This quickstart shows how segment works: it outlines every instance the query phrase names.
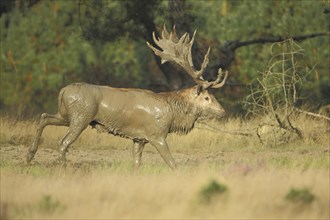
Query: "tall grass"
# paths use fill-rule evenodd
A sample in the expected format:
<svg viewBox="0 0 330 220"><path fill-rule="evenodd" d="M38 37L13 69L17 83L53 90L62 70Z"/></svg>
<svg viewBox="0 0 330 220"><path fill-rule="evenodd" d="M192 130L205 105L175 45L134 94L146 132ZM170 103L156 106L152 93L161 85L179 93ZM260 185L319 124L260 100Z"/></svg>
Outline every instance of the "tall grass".
<svg viewBox="0 0 330 220"><path fill-rule="evenodd" d="M207 152L221 150L229 150L239 148L244 150L246 148L263 148L272 147L272 145L262 145L257 136L257 129L264 120L260 117L245 121L237 118L231 118L219 123L210 122L208 126L197 124L195 129L186 136L181 136L174 134L170 134L167 140L172 151L179 152L188 151ZM307 116L296 114L295 116L291 116L293 124L299 127L306 137L301 141L293 140L284 147L293 147L297 148L306 146L308 147L312 146L316 147L327 148L329 139L329 124L325 121L321 119L315 119ZM36 130L37 121L15 121L14 119L6 117L1 117L1 144L21 145L28 146L32 143ZM129 140L103 133L99 133L94 129L88 127L73 144L74 148L93 149L128 149L131 145L131 141ZM57 148L59 139L65 134L67 127L49 126L45 128L42 138L41 148ZM249 134L247 137L236 132L238 131ZM270 133L264 132L271 137L273 134ZM151 150L151 147L147 147L146 151Z"/></svg>
<svg viewBox="0 0 330 220"><path fill-rule="evenodd" d="M171 171L151 145L147 145L143 155L143 166L135 172L131 163L131 141L105 134L100 134L89 128L81 135L68 152L68 167L62 167L53 162L58 157L57 146L58 141L66 131L65 127L47 127L43 135L43 140L31 166L25 166L25 153L32 142L36 127L36 121L20 121L16 122L9 118L1 118L1 158L0 162L1 174L1 218L32 218L36 219L53 218L60 219L65 218L84 219L135 218L143 219L186 218L238 218L242 219L268 218L323 219L329 218L329 183L329 138L325 122L298 115L293 120L304 133L304 139L291 139L289 143L278 145L262 145L254 129L260 124L261 118L244 121L237 119L228 119L219 124L211 124L213 131L198 128L186 136L169 135L168 142L172 153L179 166L178 171ZM210 199L206 203L201 201L200 196L205 188ZM251 136L237 135L237 130L251 133ZM314 198L309 202L299 202L307 196ZM226 189L224 194L219 193L218 187Z"/></svg>
<svg viewBox="0 0 330 220"><path fill-rule="evenodd" d="M195 170L154 173L125 173L108 170L104 172L95 171L87 173L53 168L52 176L32 176L28 174L22 174L8 170L2 171L1 202L6 204L8 208L8 216L18 218L47 218L51 217L59 219L66 218L84 219L111 218L174 218L178 219L185 218L281 218L325 219L329 217L329 181L326 170L312 170L303 172L275 169L257 170L247 175L242 175L227 169L215 171L200 167ZM225 196L214 196L210 202L206 203L200 201L200 193L210 181L211 178L225 184L227 191ZM299 203L293 203L287 200L287 196L294 187L301 188L308 188L315 198L312 202L301 207Z"/></svg>

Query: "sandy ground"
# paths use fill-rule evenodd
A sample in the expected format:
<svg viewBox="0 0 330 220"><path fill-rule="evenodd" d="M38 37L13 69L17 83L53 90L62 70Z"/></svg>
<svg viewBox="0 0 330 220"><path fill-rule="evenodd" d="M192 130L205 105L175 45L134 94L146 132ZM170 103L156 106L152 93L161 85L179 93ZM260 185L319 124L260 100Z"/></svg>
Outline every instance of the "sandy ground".
<svg viewBox="0 0 330 220"><path fill-rule="evenodd" d="M106 164L111 167L112 164L118 162L123 162L132 163L132 149L129 147L124 147L121 149L117 149L110 147L107 149L94 149L72 146L67 153L67 166L77 167L87 165L91 165ZM190 153L192 154L186 153L172 152L172 155L179 166L196 166L203 163L209 163L224 162L224 152L218 151L219 152ZM0 150L2 161L9 161L12 165L26 166L25 158L29 147L21 145L16 146L12 145L2 145ZM59 153L56 149L48 148L39 148L31 164L32 165L40 165L49 166L56 165L58 162ZM166 167L165 163L156 150L150 145L146 145L142 158L142 164L150 166L155 165L161 165Z"/></svg>

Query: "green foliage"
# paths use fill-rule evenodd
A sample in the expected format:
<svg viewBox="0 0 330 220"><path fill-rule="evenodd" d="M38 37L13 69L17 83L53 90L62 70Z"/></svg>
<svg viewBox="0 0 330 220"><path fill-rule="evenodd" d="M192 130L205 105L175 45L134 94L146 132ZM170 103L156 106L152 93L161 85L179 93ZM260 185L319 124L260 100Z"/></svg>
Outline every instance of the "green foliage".
<svg viewBox="0 0 330 220"><path fill-rule="evenodd" d="M61 87L72 82L81 81L98 84L110 84L116 86L123 86L127 85L139 87L148 81L148 72L144 71L147 67L151 55L144 44L133 42L126 38L122 38L111 44L107 44L96 41L91 43L83 39L80 35L76 2L54 1L42 1L32 7L24 14L15 8L11 13L5 14L1 17L1 37L2 41L1 56L1 88L0 103L8 109L14 110L27 108L31 111L55 111L57 103L56 97Z"/></svg>
<svg viewBox="0 0 330 220"><path fill-rule="evenodd" d="M40 212L43 212L47 214L51 214L57 211L61 211L65 209L65 206L61 204L58 200L54 199L52 196L47 194L48 195L44 195L40 200L38 204L38 209L39 207Z"/></svg>
<svg viewBox="0 0 330 220"><path fill-rule="evenodd" d="M70 1L32 1L4 2L4 10L1 15L1 83L0 106L15 112L26 108L33 112L47 111L54 112L57 104L56 98L60 88L72 82L81 81L98 84L105 84L113 86L147 88L151 81L152 73L159 72L153 65L153 57L145 42L151 35L150 30L172 22L171 17L172 13L184 13L187 24L192 30L197 29L199 46L204 47L211 46L210 67L216 67L223 58L223 47L236 40L244 41L267 37L282 36L287 37L329 31L330 24L329 15L321 13L327 6L327 1L262 1L232 1L228 0L188 1L184 12L169 10L169 2L156 0L128 1L102 0ZM328 71L328 63L330 38L325 36L298 42L304 50L305 57L299 57L297 61L310 73L301 90L302 98L310 103L318 106L330 103L330 81ZM260 70L264 69L272 55L269 44L256 44L236 49L235 58L229 69L230 75L229 82L248 85L256 78L260 76ZM227 87L216 96L228 106L237 106L240 111L243 98L250 93L243 87Z"/></svg>
<svg viewBox="0 0 330 220"><path fill-rule="evenodd" d="M315 196L311 193L309 189L306 188L302 189L292 188L285 197L286 200L296 204L310 204L315 200Z"/></svg>
<svg viewBox="0 0 330 220"><path fill-rule="evenodd" d="M202 203L207 203L211 202L214 198L227 192L228 190L227 186L217 182L216 180L212 180L202 188L199 193L199 198Z"/></svg>
<svg viewBox="0 0 330 220"><path fill-rule="evenodd" d="M76 19L77 15L71 12L74 10L74 4L67 4L62 1L45 1L42 3L36 4L23 14L18 9L14 9L10 14L4 14L1 18L1 38L2 42L1 55L1 90L1 102L7 106L16 107L23 107L30 104L29 108L44 109L49 109L54 108L56 101L50 98L55 96L61 86L71 79L80 79L79 73L83 67L80 63L80 58L92 48L78 37L74 23Z"/></svg>
<svg viewBox="0 0 330 220"><path fill-rule="evenodd" d="M146 30L146 26L149 25L153 26L153 20L155 20L156 15L159 16L163 13L160 9L160 0L146 0L132 1L128 0L114 1L86 0L88 1L82 1L80 7L80 21L82 26L83 36L87 39L93 41L111 42L126 36L136 40L143 35L149 34Z"/></svg>
<svg viewBox="0 0 330 220"><path fill-rule="evenodd" d="M262 1L236 1L224 0L220 1L215 0L211 1L196 1L190 2L195 5L198 19L195 24L194 28L198 29L198 35L206 39L212 40L210 43L214 52L211 56L210 62L219 62L221 59L221 48L230 42L237 40L241 41L256 40L254 39L280 36L287 37L298 36L312 33L329 32L330 28L329 14L323 14L322 11L329 6L326 1L278 1L274 0ZM305 104L307 102L318 106L330 103L330 80L328 72L328 63L330 38L326 36L299 42L300 47L304 49L305 57L301 57L297 60L301 63L304 68L311 72L306 83L303 87ZM253 44L236 50L235 61L231 66L229 82L248 85L248 86L258 77L260 77L260 71L266 67L268 61L272 57L270 44ZM242 98L250 92L243 87L234 88L233 91L226 91L228 105L234 105L236 101L241 105Z"/></svg>

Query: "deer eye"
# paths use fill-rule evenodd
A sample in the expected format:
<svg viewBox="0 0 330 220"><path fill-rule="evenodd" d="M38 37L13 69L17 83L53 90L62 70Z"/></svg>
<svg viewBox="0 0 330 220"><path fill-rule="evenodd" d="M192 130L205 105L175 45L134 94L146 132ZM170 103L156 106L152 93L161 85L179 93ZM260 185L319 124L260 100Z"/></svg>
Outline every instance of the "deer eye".
<svg viewBox="0 0 330 220"><path fill-rule="evenodd" d="M208 101L209 101L209 97L205 97L205 100Z"/></svg>

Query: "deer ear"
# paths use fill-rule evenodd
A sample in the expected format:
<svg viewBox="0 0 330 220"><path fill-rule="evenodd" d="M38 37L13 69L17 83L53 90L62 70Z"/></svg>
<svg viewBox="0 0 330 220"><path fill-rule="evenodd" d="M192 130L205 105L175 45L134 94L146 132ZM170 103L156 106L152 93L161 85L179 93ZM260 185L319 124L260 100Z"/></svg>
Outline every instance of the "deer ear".
<svg viewBox="0 0 330 220"><path fill-rule="evenodd" d="M200 94L203 90L203 86L199 85L197 87L197 95L201 95Z"/></svg>

